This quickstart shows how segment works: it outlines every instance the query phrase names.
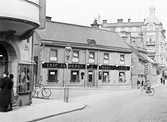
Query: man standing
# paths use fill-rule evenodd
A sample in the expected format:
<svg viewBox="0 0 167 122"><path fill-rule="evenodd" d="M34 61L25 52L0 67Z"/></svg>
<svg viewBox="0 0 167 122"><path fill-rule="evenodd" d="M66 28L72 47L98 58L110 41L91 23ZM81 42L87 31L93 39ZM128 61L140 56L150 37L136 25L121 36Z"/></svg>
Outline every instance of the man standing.
<svg viewBox="0 0 167 122"><path fill-rule="evenodd" d="M4 77L1 81L0 86L1 90L0 95L0 103L1 111L3 112L7 112L8 111L8 107L10 102L10 92L12 88L12 81L8 76L9 73L8 72L3 75L5 76ZM6 74L6 76L4 75Z"/></svg>

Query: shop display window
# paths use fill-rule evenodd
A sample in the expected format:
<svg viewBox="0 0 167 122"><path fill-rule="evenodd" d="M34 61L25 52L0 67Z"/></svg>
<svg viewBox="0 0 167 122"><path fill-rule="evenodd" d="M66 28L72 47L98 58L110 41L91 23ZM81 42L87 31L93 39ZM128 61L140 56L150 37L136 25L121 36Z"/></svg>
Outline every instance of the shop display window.
<svg viewBox="0 0 167 122"><path fill-rule="evenodd" d="M48 82L58 82L57 78L58 78L57 74L58 76L57 71L58 70L49 70L48 73Z"/></svg>
<svg viewBox="0 0 167 122"><path fill-rule="evenodd" d="M125 72L119 72L119 83L125 83L126 82L125 77Z"/></svg>
<svg viewBox="0 0 167 122"><path fill-rule="evenodd" d="M18 92L21 93L28 92L32 90L33 88L33 74L32 73L33 69L33 65L29 64L19 64L19 74L18 72L19 77L18 88L19 88Z"/></svg>
<svg viewBox="0 0 167 122"><path fill-rule="evenodd" d="M79 71L71 71L71 78L70 82L72 83L76 83L79 82Z"/></svg>
<svg viewBox="0 0 167 122"><path fill-rule="evenodd" d="M107 71L103 72L103 73L102 76L103 74L102 82L108 83L109 81L109 72L105 72Z"/></svg>

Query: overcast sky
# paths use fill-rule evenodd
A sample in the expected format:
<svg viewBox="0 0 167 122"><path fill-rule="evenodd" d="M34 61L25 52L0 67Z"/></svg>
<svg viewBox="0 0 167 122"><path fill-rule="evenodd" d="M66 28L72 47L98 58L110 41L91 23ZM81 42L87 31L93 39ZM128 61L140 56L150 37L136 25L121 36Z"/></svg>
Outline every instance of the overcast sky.
<svg viewBox="0 0 167 122"><path fill-rule="evenodd" d="M147 17L149 16L149 7L153 4L155 7L155 14L162 23L165 30L166 29L167 31L167 0L46 0L46 15L52 17L52 21L62 22L80 25L89 26L93 23L94 19L98 17L99 13L101 17L101 20L107 20L108 23L113 23L117 22L117 19L124 19L124 22L127 22L128 17L129 18L134 22L138 21L142 21Z"/></svg>

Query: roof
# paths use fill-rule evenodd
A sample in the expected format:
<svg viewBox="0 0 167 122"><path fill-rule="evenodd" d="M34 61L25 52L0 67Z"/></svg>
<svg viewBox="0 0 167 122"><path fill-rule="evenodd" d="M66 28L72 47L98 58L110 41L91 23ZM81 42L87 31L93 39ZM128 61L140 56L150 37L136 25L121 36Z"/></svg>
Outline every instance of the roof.
<svg viewBox="0 0 167 122"><path fill-rule="evenodd" d="M130 46L133 53L137 56L139 57L137 58L139 58L147 62L148 62L147 58L145 56L138 52L139 51L132 46Z"/></svg>
<svg viewBox="0 0 167 122"><path fill-rule="evenodd" d="M96 41L96 45L97 47L101 45L104 49L107 47L114 48L112 49L117 49L117 51L122 51L122 50L126 52L132 52L130 48L129 47L117 33L106 30L99 29L95 29L91 27L77 25L64 23L59 22L47 21L46 24L46 28L42 30L37 30L37 32L42 40L45 41L61 42L72 43L87 44L87 39L92 39Z"/></svg>
<svg viewBox="0 0 167 122"><path fill-rule="evenodd" d="M140 26L144 25L144 22L122 22L118 23L105 23L104 25L104 22L102 27L131 27L129 26L133 27Z"/></svg>

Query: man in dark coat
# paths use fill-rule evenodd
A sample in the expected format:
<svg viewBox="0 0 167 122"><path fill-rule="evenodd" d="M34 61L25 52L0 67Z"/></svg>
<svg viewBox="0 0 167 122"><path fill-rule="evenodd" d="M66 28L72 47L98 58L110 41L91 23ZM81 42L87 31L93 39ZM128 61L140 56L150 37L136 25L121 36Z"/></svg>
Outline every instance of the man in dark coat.
<svg viewBox="0 0 167 122"><path fill-rule="evenodd" d="M0 95L0 101L1 111L3 112L7 112L8 111L8 107L10 102L10 92L12 88L13 82L12 84L12 80L8 77L8 73L6 73L6 75L1 81L0 86L1 90Z"/></svg>

